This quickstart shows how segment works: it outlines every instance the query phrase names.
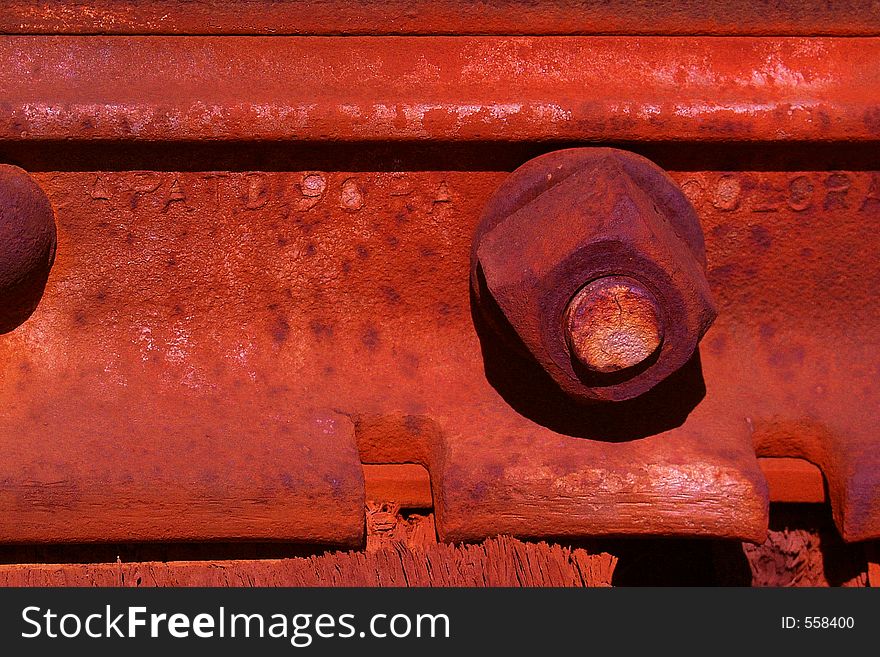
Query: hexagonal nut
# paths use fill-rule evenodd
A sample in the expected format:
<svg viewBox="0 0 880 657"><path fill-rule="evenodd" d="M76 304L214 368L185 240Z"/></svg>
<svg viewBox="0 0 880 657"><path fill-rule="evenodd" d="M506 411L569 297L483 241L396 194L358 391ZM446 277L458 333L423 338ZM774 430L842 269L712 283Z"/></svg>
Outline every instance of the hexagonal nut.
<svg viewBox="0 0 880 657"><path fill-rule="evenodd" d="M716 315L707 280L704 241L697 214L674 182L657 165L633 153L610 148L581 148L554 152L531 160L511 174L487 204L475 236L472 254L471 284L475 303L489 325L533 358L568 395L583 401L630 399L644 393L688 362Z"/></svg>

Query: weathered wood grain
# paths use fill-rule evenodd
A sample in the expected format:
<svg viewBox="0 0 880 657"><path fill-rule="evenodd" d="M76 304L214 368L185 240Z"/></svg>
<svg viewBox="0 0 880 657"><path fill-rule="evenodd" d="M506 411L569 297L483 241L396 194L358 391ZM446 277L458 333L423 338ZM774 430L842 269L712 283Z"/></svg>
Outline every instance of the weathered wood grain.
<svg viewBox="0 0 880 657"><path fill-rule="evenodd" d="M586 550L542 543L528 543L502 536L479 544L463 545L437 544L426 547L409 547L401 543L372 552L336 552L306 558L220 561L29 565L17 564L0 566L0 586L157 586L410 586L433 587L466 586L515 586L529 587L552 586L609 586L617 558L607 553L590 554Z"/></svg>

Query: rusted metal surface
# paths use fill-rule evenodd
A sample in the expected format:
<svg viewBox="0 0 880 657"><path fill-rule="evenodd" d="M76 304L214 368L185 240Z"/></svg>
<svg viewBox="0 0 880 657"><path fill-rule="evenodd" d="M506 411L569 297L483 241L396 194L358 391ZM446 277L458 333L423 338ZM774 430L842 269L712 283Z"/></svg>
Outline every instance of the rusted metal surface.
<svg viewBox="0 0 880 657"><path fill-rule="evenodd" d="M691 361L698 343L716 315L705 274L705 249L699 220L681 190L656 165L632 153L615 149L584 148L559 151L532 160L516 170L495 193L484 211L473 242L471 282L476 305L495 334L486 340L504 339L523 348L566 393L580 400L626 401L646 392ZM604 317L597 296L610 280L617 290L625 284L628 298L642 301L626 318L617 296L609 297L610 312ZM646 351L645 332L652 343Z"/></svg>
<svg viewBox="0 0 880 657"><path fill-rule="evenodd" d="M465 141L733 141L876 141L880 117L878 113L880 38L781 38L435 37L294 38L280 37L86 37L6 36L0 43L0 140L104 140Z"/></svg>
<svg viewBox="0 0 880 657"><path fill-rule="evenodd" d="M826 502L825 485L821 470L816 466L802 459L788 458L759 458L759 464L768 483L769 493L771 502L797 503L812 503L816 504Z"/></svg>
<svg viewBox="0 0 880 657"><path fill-rule="evenodd" d="M54 260L56 245L56 233L53 212L47 197L35 182L22 170L16 167L0 164L0 334L10 331L25 321L37 306Z"/></svg>
<svg viewBox="0 0 880 657"><path fill-rule="evenodd" d="M876 447L880 404L876 382L880 344L877 321L880 311L875 290L880 280L880 267L869 254L878 250L877 235L866 229L880 213L880 177L876 171L847 171L844 146L831 171L803 171L700 173L687 174L681 182L702 215L710 258L710 280L719 296L719 319L704 345L704 372L709 383L713 381L728 413L738 413L750 424L759 456L800 457L818 465L824 473L837 526L848 541L875 539L880 533L880 469ZM705 372L712 361L724 365L713 372Z"/></svg>
<svg viewBox="0 0 880 657"><path fill-rule="evenodd" d="M282 413L269 402L225 390L213 395L155 389L150 381L124 374L125 385L118 379L110 385L124 388L123 392L102 386L92 392L83 389L96 381L82 370L71 372L47 397L15 400L4 394L7 405L0 420L6 454L2 474L0 541L18 543L243 540L286 539L322 544L360 545L363 540L364 488L350 424L332 414L306 414L298 410ZM7 368L5 382L17 385L30 377L28 370L9 377ZM82 348L96 347L85 333ZM29 393L36 394L29 384L23 386ZM17 364L27 370L27 360Z"/></svg>
<svg viewBox="0 0 880 657"><path fill-rule="evenodd" d="M879 39L444 38L412 39L3 37L0 42L0 157L28 169L55 207L59 249L42 298L31 318L0 338L0 538L6 542L252 539L363 543L364 484L361 464L418 463L429 469L439 537L450 541L506 533L522 536L685 535L763 540L767 527L768 486L755 455L804 458L822 467L838 527L848 541L880 538L878 430L878 232L865 229L880 217L880 178L873 155L878 137ZM599 410L571 402L551 379L511 357L507 346L476 334L469 299L469 252L480 214L513 168L565 141L619 141L665 168L693 206L705 233L707 278L720 315L692 359L644 395Z"/></svg>
<svg viewBox="0 0 880 657"><path fill-rule="evenodd" d="M745 420L720 416L707 399L690 416L683 439L661 435L611 446L583 433L592 416L573 415L540 382L521 381L535 401L571 425L546 427L506 401L494 388L507 374L497 371L487 381L481 347L472 323L468 291L469 247L480 211L506 172L230 172L219 180L214 172L34 172L56 208L60 239L57 260L41 304L28 322L2 338L3 398L0 433L9 444L3 463L5 540L139 540L231 535L309 540L326 535L329 517L345 518L344 537L353 541L360 531L363 487L348 440L356 437L363 462L421 462L431 471L440 537L454 539L513 532L525 536L603 533L688 533L760 538L766 525L766 495ZM608 422L593 431L619 438L631 431L652 434L658 427L621 427ZM680 422L681 407L660 413L663 429ZM326 409L325 424L300 416L303 407ZM700 387L686 379L677 383L677 398L684 384L692 403ZM314 175L323 183L318 197L303 182ZM336 502L344 512L335 516L316 505ZM325 493L338 480L340 498ZM284 486L286 471L298 485ZM45 451L46 442L65 448Z"/></svg>
<svg viewBox="0 0 880 657"><path fill-rule="evenodd" d="M61 225L59 263L46 294L67 297L65 319L53 313L49 298L39 306L41 316L3 337L5 354L13 357L2 365L4 406L0 419L4 453L0 503L6 510L0 523L0 540L16 542L59 542L289 537L321 543L359 544L363 539L364 484L351 420L329 408L317 409L292 395L287 385L253 388L256 373L223 364L229 358L244 364L254 346L237 341L233 350L215 354L202 365L192 348L213 348L190 333L195 329L192 298L195 269L179 276L177 266L230 273L218 251L216 262L201 260L207 253L178 251L178 246L210 240L212 225L196 242L159 239L159 253L146 246L157 239L156 228L139 224L150 213L133 201L129 207L133 223L127 240L105 235L110 224L87 213ZM1 181L5 206L23 211L4 214L4 232L31 217L40 267L54 248L54 226L47 200L23 172L6 167ZM203 287L200 323L221 311L230 336L238 332L234 299ZM265 340L274 345L268 357L286 342L290 328L283 314L269 302ZM258 297L244 284L238 312L249 314ZM163 284L156 278L159 261L169 277ZM119 340L121 330L139 335ZM60 207L59 214L69 220L68 208ZM87 197L100 203L101 191ZM180 224L181 235L193 228Z"/></svg>
<svg viewBox="0 0 880 657"><path fill-rule="evenodd" d="M522 533L645 532L644 505L672 503L660 532L702 531L758 537L764 524L762 481L751 447L753 434L789 457L787 418L798 428L805 414L817 425L856 428L841 435L867 441L873 407L873 269L853 277L852 266L875 247L862 228L878 210L874 173L778 172L672 172L704 218L713 290L721 311L701 354L702 382L673 386L675 398L707 392L695 409L665 405L667 427L688 420L670 433L616 445L610 461L605 444L584 439L583 430L596 420L525 381L513 409L485 378L483 356L474 333L467 300L468 248L479 211L506 173L231 172L219 180L213 172L53 172L34 173L58 209L59 255L42 302L31 320L3 338L4 435L12 442L6 484L46 457L46 442L70 446L50 453L70 474L63 492L54 472L21 480L28 491L60 492L40 506L66 530L47 528L41 540L62 539L104 504L105 520L96 519L92 536L174 536L175 526L150 534L134 515L120 518L109 498L124 499L134 476L107 477L91 488L87 472L119 470L111 425L119 426L117 444L151 444L164 461L180 442L155 423L156 416L190 417L188 426L204 425L221 408L253 408L254 401L286 395L285 409L320 403L351 416L362 459L371 463L419 461L431 467L441 535L468 536L504 528ZM188 514L178 518L177 537L217 531L240 532L231 509L217 511L212 525L198 516L198 495L170 480ZM867 453L861 480L839 480L826 468L832 499L842 513L872 489L875 469ZM600 490L617 467L635 468L641 477L623 492L637 501L628 520L615 505L625 499L619 486ZM298 535L288 522L269 511L253 535ZM147 511L170 497L160 479L138 497ZM580 478L586 498L557 492L566 472ZM17 519L6 536L20 535L22 511L34 508L25 497L4 516ZM228 444L204 433L193 447L215 455ZM685 498L712 509L712 522L692 527L696 513ZM300 184L312 175L323 181L320 196L303 195ZM253 296L260 291L289 301L291 313ZM776 287L790 276L785 262L799 263L797 286ZM491 360L493 382L519 379ZM696 449L681 453L677 433L694 434ZM666 474L658 478L637 463L656 463L661 453ZM235 418L218 435L239 435L247 423ZM270 453L280 432L259 433ZM85 435L95 442L93 456L82 460ZM856 384L847 389L829 379L837 372ZM871 536L871 499L864 500L869 518L860 536ZM606 437L628 433L605 419ZM837 211L835 229L830 230L826 205ZM716 498L709 493L718 481L730 483ZM151 526L168 522L159 505ZM819 249L839 255L831 260L814 257ZM183 454L186 472L199 461ZM812 194L789 198L805 184ZM524 484L527 473L546 473ZM218 307L227 321L213 322ZM543 408L536 420L522 415ZM803 366L813 353L817 367ZM833 319L847 316L846 329Z"/></svg>
<svg viewBox="0 0 880 657"><path fill-rule="evenodd" d="M832 3L795 3L780 1L747 0L733 4L719 0L555 0L537 3L526 0L492 0L477 3L467 0L238 0L203 0L195 3L178 0L66 0L62 4L37 0L10 0L0 16L0 33L189 34L367 34L625 34L880 35L877 1L873 0L836 0Z"/></svg>
<svg viewBox="0 0 880 657"><path fill-rule="evenodd" d="M433 503L429 473L423 466L416 464L396 464L374 465L364 464L364 478L366 494L366 499L383 502L394 502L400 507L406 509L428 509L433 508Z"/></svg>
<svg viewBox="0 0 880 657"><path fill-rule="evenodd" d="M424 467L414 464L395 465L364 465L364 472L367 498L373 500L396 501L402 508L417 509L434 508L429 474ZM802 459L786 458L758 458L762 474L767 480L770 502L819 504L826 501L823 475L818 467Z"/></svg>

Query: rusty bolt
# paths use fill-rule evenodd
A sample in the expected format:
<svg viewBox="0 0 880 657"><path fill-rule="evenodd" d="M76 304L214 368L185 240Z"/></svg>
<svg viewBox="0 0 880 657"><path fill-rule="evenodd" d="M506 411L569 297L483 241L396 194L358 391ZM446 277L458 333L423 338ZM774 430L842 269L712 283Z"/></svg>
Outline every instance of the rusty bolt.
<svg viewBox="0 0 880 657"><path fill-rule="evenodd" d="M54 259L56 244L56 232L53 212L47 196L35 181L22 169L9 165L0 165L0 333L11 331L27 319L35 309L42 295Z"/></svg>
<svg viewBox="0 0 880 657"><path fill-rule="evenodd" d="M633 153L609 148L582 148L554 152L532 160L515 171L487 203L473 242L471 283L477 308L490 327L530 356L572 397L585 401L620 401L643 394L689 361L716 314L705 275L706 263L702 231L696 213L676 184L657 165Z"/></svg>
<svg viewBox="0 0 880 657"><path fill-rule="evenodd" d="M578 292L569 304L565 314L565 328L568 345L575 357L586 367L595 372L610 373L638 366L655 353L662 340L663 332L659 309L653 295L635 280L626 277L610 276L593 281Z"/></svg>

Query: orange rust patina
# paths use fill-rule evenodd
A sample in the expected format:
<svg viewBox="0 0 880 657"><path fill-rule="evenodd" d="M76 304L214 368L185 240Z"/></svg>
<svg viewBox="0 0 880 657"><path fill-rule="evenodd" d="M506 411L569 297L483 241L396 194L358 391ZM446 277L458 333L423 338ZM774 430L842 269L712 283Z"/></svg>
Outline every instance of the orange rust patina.
<svg viewBox="0 0 880 657"><path fill-rule="evenodd" d="M848 2L806 13L751 3L729 18L689 3L677 14L637 4L642 27L622 23L615 2L580 11L561 1L548 10L487 7L481 24L463 3L445 0L416 18L399 7L365 13L360 3L265 3L266 12L241 12L228 3L84 1L85 12L62 12L16 0L0 19L0 162L0 192L1 230L27 234L25 251L0 245L0 449L0 542L29 543L253 540L363 546L365 503L376 495L410 495L414 504L432 503L442 540L480 540L503 532L520 537L680 536L762 541L768 529L768 499L830 500L838 529L847 541L880 540L880 367L879 232L869 228L880 218L880 40L877 19ZM401 486L362 466L400 464ZM9 180L27 189L34 206L22 214ZM800 459L794 469L759 463L758 457ZM600 241L614 257L577 259ZM23 297L3 275L30 281ZM607 313L612 297L626 321ZM562 167L569 184L550 179Z"/></svg>
<svg viewBox="0 0 880 657"><path fill-rule="evenodd" d="M569 347L581 363L591 370L602 373L610 373L637 366L654 354L662 342L663 328L657 303L652 294L635 281L624 277L610 276L595 280L580 290L569 303L565 315L565 333Z"/></svg>
<svg viewBox="0 0 880 657"><path fill-rule="evenodd" d="M599 2L564 0L537 3L515 0L475 3L470 0L385 0L381 2L350 0L209 0L195 4L178 0L64 0L64 11L42 0L8 0L5 13L0 16L0 30L4 33L49 34L182 34L355 35L398 34L402 35L493 34L570 35L574 34L765 35L825 35L864 36L880 34L880 22L869 0L837 0L833 3L815 3L808 6L781 1L743 0L733 5L723 0L606 0Z"/></svg>

